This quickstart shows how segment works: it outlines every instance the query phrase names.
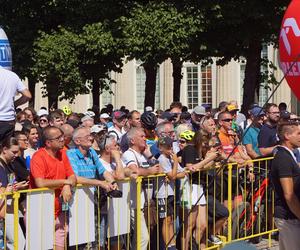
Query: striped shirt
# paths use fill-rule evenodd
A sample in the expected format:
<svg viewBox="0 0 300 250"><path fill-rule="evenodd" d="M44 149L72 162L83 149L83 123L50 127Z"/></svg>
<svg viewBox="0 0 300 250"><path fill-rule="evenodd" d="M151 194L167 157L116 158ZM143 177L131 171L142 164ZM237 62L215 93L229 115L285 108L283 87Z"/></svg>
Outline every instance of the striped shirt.
<svg viewBox="0 0 300 250"><path fill-rule="evenodd" d="M98 175L102 175L105 171L105 169L100 161L96 152L93 148L90 148L86 156L83 155L78 148L74 148L67 151L67 155L68 157L74 172L78 176L91 179L95 179L98 173Z"/></svg>

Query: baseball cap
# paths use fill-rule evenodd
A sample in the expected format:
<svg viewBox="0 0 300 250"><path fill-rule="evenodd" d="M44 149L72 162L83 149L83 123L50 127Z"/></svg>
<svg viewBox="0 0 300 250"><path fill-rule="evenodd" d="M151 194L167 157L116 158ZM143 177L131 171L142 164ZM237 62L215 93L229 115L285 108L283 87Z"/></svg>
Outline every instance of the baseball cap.
<svg viewBox="0 0 300 250"><path fill-rule="evenodd" d="M100 116L101 119L107 119L111 117L106 113L102 113Z"/></svg>
<svg viewBox="0 0 300 250"><path fill-rule="evenodd" d="M85 116L81 118L81 122L83 122L89 120L94 120L91 116L85 115Z"/></svg>
<svg viewBox="0 0 300 250"><path fill-rule="evenodd" d="M90 111L86 111L84 114L85 116L94 117L95 117L95 113L94 112L89 110Z"/></svg>
<svg viewBox="0 0 300 250"><path fill-rule="evenodd" d="M40 109L37 113L38 116L49 115L49 112L48 111L44 109Z"/></svg>
<svg viewBox="0 0 300 250"><path fill-rule="evenodd" d="M166 136L167 137L163 137L159 138L158 143L159 145L163 146L172 147L173 143L173 141L170 137Z"/></svg>
<svg viewBox="0 0 300 250"><path fill-rule="evenodd" d="M172 121L177 115L175 113L167 112L163 112L160 117L160 118L165 120Z"/></svg>
<svg viewBox="0 0 300 250"><path fill-rule="evenodd" d="M90 130L91 133L98 133L102 131L107 130L107 127L106 126L101 124L96 124L98 125L93 125Z"/></svg>
<svg viewBox="0 0 300 250"><path fill-rule="evenodd" d="M260 115L265 115L265 113L261 107L257 106L253 107L250 111L250 114L254 116L255 117L262 116Z"/></svg>
<svg viewBox="0 0 300 250"><path fill-rule="evenodd" d="M227 106L227 109L230 113L231 111L235 111L239 110L237 106L233 104L231 104Z"/></svg>
<svg viewBox="0 0 300 250"><path fill-rule="evenodd" d="M153 112L153 108L150 106L146 106L145 108L145 112Z"/></svg>
<svg viewBox="0 0 300 250"><path fill-rule="evenodd" d="M290 112L289 112L285 110L284 110L280 112L280 118L285 119L290 119Z"/></svg>
<svg viewBox="0 0 300 250"><path fill-rule="evenodd" d="M120 119L126 117L126 114L124 112L120 111L117 111L113 112L113 116L112 114L113 119Z"/></svg>
<svg viewBox="0 0 300 250"><path fill-rule="evenodd" d="M197 106L193 109L193 113L195 113L197 115L204 115L202 116L206 115L206 112L205 107L201 106Z"/></svg>

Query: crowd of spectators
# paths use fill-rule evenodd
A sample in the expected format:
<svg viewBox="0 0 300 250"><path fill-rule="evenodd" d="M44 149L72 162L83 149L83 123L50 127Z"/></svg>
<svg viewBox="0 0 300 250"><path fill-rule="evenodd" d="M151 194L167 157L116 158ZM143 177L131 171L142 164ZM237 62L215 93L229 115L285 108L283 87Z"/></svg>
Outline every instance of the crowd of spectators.
<svg viewBox="0 0 300 250"><path fill-rule="evenodd" d="M78 184L97 186L103 195L119 196L118 181L128 177L132 179L165 173L166 177L159 176L157 181L144 182L141 194L136 194L136 182L131 182L130 206L131 210L131 249L136 249L137 219L137 210L141 210L145 216L141 216L141 249L146 249L152 236L153 225L161 228L160 240L167 249L189 249L192 243L190 239L194 238L197 245L204 249L206 242L206 231L210 244L222 244L217 235L225 225L228 212L225 193L222 202L208 189L206 180L198 173L226 161L236 163L247 170L247 178L254 181L253 165L249 160L272 155L280 140L277 134L277 127L280 122L288 121L298 118L287 111L284 104L278 105L271 103L262 108L255 104L250 107L246 116L240 113L236 101L224 102L220 103L218 108L214 109L208 105L199 105L190 110L179 102L173 102L167 110L155 110L147 106L143 112L135 110L130 111L123 106L115 109L110 103L98 113L90 109L83 114L74 112L68 107L49 111L43 107L36 112L33 108L16 109L16 118L12 112L9 118L3 120L0 129L0 171L1 193L31 188L55 188L55 249L64 249L67 238L67 222L65 214L68 213L68 203L72 198L72 189ZM6 230L6 242L8 249L12 249L14 240L13 233L13 205L8 198L5 203L2 199L0 214L1 218L5 218ZM104 250L107 246L107 217L95 218L100 221L100 227L95 230L101 242L92 243L91 247L98 245ZM178 241L173 236L175 227L185 219L183 213L173 213L177 206L190 213L183 228ZM150 207L149 201L154 202L159 221L154 222L149 220L146 210ZM21 92L23 100L15 102L16 107L30 99L30 93L19 84L15 91ZM121 249L127 238L121 241L111 239L110 244L112 249ZM26 204L24 196L20 201L20 211L26 218ZM23 249L25 242L24 234L19 234L19 246ZM185 199L183 189L188 187L191 199ZM105 200L101 199L94 203L97 211ZM137 207L136 201L137 195L141 195L141 207ZM24 220L20 220L20 227L25 231ZM6 110L0 104L0 111ZM0 118L5 116L0 113Z"/></svg>

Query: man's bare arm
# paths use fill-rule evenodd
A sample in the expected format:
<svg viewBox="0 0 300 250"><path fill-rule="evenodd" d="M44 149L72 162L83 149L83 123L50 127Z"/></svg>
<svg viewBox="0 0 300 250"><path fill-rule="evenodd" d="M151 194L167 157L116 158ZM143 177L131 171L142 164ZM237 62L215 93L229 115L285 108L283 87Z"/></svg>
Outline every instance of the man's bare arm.
<svg viewBox="0 0 300 250"><path fill-rule="evenodd" d="M286 200L288 206L294 215L299 219L300 219L300 204L299 200L295 194L294 191L294 186L293 179L290 177L286 178L280 178L280 183L282 187L285 200Z"/></svg>
<svg viewBox="0 0 300 250"><path fill-rule="evenodd" d="M14 102L14 106L17 107L25 103L31 99L32 97L32 96L29 90L27 89L24 90L20 92L22 96Z"/></svg>

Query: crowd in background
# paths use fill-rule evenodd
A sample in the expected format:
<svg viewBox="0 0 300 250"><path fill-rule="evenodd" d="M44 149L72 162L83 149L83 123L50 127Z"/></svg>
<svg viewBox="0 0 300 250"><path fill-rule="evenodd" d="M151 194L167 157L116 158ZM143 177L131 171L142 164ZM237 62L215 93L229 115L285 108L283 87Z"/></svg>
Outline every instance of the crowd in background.
<svg viewBox="0 0 300 250"><path fill-rule="evenodd" d="M62 203L71 200L71 189L77 183L98 186L107 193L118 190L117 181L126 177L133 178L161 173L165 173L168 179L160 177L158 184L150 183L146 188L151 190L151 199L158 203L163 243L169 243L169 249L176 249L176 239L170 241L174 233L173 205L177 179L190 178L191 203L193 210L187 223L182 245L188 250L190 238L194 233L197 244L205 246L203 240L206 230L212 231L206 225L210 218L206 218L206 206L209 201L215 199L211 193L204 195L205 184L198 176L198 171L216 165L226 159L230 162L236 162L247 167L248 178L255 178L252 172L252 165L247 161L263 156L271 155L273 149L278 143L276 136L276 125L280 119L297 118L285 110L284 104L280 105L281 111L276 104L268 104L264 110L255 104L250 107L247 118L240 112L235 101L221 102L218 109L211 109L209 105L197 106L190 112L179 102L172 103L170 109L153 111L152 107L146 107L143 113L136 110L130 111L123 107L116 109L110 104L101 110L98 118L91 109L83 114L73 112L68 106L49 112L45 107L37 111L29 107L17 111L15 128L12 137L5 136L1 146L1 164L5 169L0 170L2 187L7 191L41 187L56 188L56 203L55 214L58 226L56 241L57 247L63 247L65 239L64 217L62 210ZM215 235L209 234L209 240L214 244L221 244L220 240L216 235L222 228L228 216L226 204L216 200L217 216ZM143 217L142 224L142 249L146 249L149 241L148 223ZM136 206L136 196L132 195L132 214L131 227L135 228ZM105 234L102 232L100 246L105 247L106 243ZM143 193L141 210L147 201ZM101 226L106 227L105 218L101 218ZM135 242L135 230L133 230L133 242ZM244 131L248 128L247 134L243 136ZM21 208L25 211L25 202ZM116 243L111 241L113 248Z"/></svg>

